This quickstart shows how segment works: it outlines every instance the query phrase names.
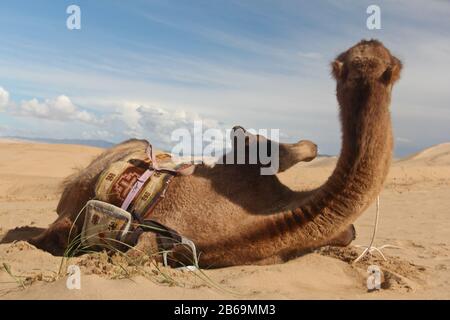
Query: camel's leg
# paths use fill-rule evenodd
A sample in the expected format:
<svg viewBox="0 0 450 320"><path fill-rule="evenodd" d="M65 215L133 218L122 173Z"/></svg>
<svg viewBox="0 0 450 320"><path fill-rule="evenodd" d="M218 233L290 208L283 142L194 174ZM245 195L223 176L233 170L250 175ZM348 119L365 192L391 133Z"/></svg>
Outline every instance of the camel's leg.
<svg viewBox="0 0 450 320"><path fill-rule="evenodd" d="M155 234L150 232L143 232L139 237L135 246L129 249L126 253L129 257L136 258L148 256L155 258L155 260L159 261L161 260L158 254L158 245ZM132 242L128 239L125 239L125 242Z"/></svg>
<svg viewBox="0 0 450 320"><path fill-rule="evenodd" d="M162 252L158 245L155 234L151 232L143 232L139 237L136 245L132 248L127 251L127 255L132 258L140 258L144 256L148 256L153 258L157 262L163 263L163 257ZM174 267L181 267L195 264L194 263L193 254L190 247L182 244L177 244L173 250L168 251L167 258L167 262L169 266Z"/></svg>
<svg viewBox="0 0 450 320"><path fill-rule="evenodd" d="M192 254L189 248L181 245L174 248L169 256L169 264L173 267L178 267L192 264ZM355 239L356 233L354 226L350 225L348 228L337 236L317 247L316 249L323 246L338 246L343 247L347 246ZM283 255L270 257L255 261L248 261L249 264L264 265L282 263L287 261L299 255L297 254L293 255L290 253L285 256ZM223 265L215 265L214 262L210 264L205 264L201 258L202 248L197 245L197 250L200 255L199 264L201 268L212 268L223 267ZM144 237L141 236L138 243L139 247L139 242L143 241L143 245L146 242ZM303 253L310 252L311 251L306 251Z"/></svg>
<svg viewBox="0 0 450 320"><path fill-rule="evenodd" d="M310 253L312 249L317 249L324 246L334 246L343 247L347 246L355 239L356 233L354 226L350 225L348 228L338 235L330 240L327 241L317 247L311 249L304 252L299 255L301 255L306 253ZM265 265L281 263L288 261L294 258L299 256L298 252L295 254L290 253L286 255L279 255L267 258L257 261L251 264Z"/></svg>
<svg viewBox="0 0 450 320"><path fill-rule="evenodd" d="M347 229L332 239L325 242L318 247L327 246L334 246L343 247L347 246L355 239L356 233L354 226L350 225ZM285 256L281 255L282 256L275 256L263 259L255 262L254 264L263 265L276 264L286 262L299 255L291 255L289 254ZM311 251L306 251L307 253Z"/></svg>
<svg viewBox="0 0 450 320"><path fill-rule="evenodd" d="M330 240L329 240L323 245L333 246L344 247L349 245L356 237L356 231L354 225L352 224L345 230Z"/></svg>

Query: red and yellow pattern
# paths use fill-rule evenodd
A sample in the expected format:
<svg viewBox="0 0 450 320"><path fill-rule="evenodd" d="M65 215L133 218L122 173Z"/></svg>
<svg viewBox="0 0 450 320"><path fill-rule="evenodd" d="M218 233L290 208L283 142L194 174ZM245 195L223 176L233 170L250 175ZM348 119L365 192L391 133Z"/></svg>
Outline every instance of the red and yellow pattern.
<svg viewBox="0 0 450 320"><path fill-rule="evenodd" d="M142 152L137 152L120 161L114 163L102 173L96 185L96 199L105 202L121 207L130 192L137 181L144 173L148 169L153 170L154 165L144 149ZM128 208L128 211L138 215L144 219L148 217L160 199L164 197L164 194L170 182L179 170L192 166L192 164L178 164L173 162L169 154L162 153L155 156L158 169L156 169L134 198Z"/></svg>

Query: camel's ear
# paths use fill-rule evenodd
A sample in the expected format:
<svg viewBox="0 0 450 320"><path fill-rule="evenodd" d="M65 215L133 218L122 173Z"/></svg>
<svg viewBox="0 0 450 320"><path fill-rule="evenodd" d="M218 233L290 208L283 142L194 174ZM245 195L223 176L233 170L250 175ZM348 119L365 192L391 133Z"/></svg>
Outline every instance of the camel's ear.
<svg viewBox="0 0 450 320"><path fill-rule="evenodd" d="M245 145L248 145L258 140L257 136L254 135L249 132L241 126L234 126L231 131L230 135L231 137L232 142L234 138L241 139L245 139Z"/></svg>
<svg viewBox="0 0 450 320"><path fill-rule="evenodd" d="M247 132L246 129L241 126L237 125L233 127L231 131L231 134L235 133L239 133L237 132L241 131L244 133Z"/></svg>
<svg viewBox="0 0 450 320"><path fill-rule="evenodd" d="M247 131L241 126L237 126L239 125L235 126L234 126L231 131L230 134L231 141L234 141L235 138L240 139L244 137L245 137Z"/></svg>
<svg viewBox="0 0 450 320"><path fill-rule="evenodd" d="M333 77L337 80L343 79L344 75L344 63L338 60L336 60L331 63L332 71L332 73Z"/></svg>
<svg viewBox="0 0 450 320"><path fill-rule="evenodd" d="M400 77L401 71L403 67L403 65L401 61L398 58L394 57L393 56L393 60L394 64L392 68L392 80L393 82L397 81Z"/></svg>

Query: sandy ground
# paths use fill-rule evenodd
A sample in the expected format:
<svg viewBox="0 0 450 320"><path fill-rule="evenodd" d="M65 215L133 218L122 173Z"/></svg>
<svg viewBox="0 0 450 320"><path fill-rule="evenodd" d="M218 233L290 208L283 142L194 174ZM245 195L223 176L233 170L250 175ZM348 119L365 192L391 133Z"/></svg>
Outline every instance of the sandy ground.
<svg viewBox="0 0 450 320"><path fill-rule="evenodd" d="M101 149L83 146L55 145L7 140L0 140L0 299L190 299L363 299L450 299L450 143L436 146L394 163L381 196L381 218L376 245L390 244L401 248L385 248L387 263L378 256L369 257L356 264L350 264L362 249L352 247L342 249L326 248L281 265L235 267L216 270L207 270L200 273L167 269L141 261L136 265L120 256L109 258L103 253L86 255L67 261L37 249L22 240L37 233L56 218L55 210L59 196L59 183L77 167L86 165ZM321 158L307 164L299 164L279 177L283 182L295 189L307 188L319 185L329 176L335 164L335 158ZM368 244L372 232L375 210L373 205L356 222L358 236L353 244ZM366 288L367 267L371 264L379 265L384 274L382 289L370 292ZM82 268L81 290L69 290L66 286L66 264L77 264Z"/></svg>

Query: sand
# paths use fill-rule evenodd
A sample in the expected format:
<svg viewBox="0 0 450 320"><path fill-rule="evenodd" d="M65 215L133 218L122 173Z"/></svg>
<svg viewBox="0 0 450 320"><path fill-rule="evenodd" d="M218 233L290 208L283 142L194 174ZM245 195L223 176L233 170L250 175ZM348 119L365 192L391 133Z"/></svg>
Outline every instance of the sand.
<svg viewBox="0 0 450 320"><path fill-rule="evenodd" d="M103 253L89 254L66 261L35 248L23 240L44 228L56 218L55 210L60 192L59 185L63 178L73 172L74 168L83 166L103 150L93 147L36 143L13 140L0 140L0 299L7 299L382 299L450 299L450 143L438 145L406 158L394 162L381 197L381 220L375 245L391 244L400 248L385 248L383 251L389 261L383 261L379 255L368 257L356 264L351 263L362 250L352 246L343 249L325 248L283 264L264 266L241 266L195 273L164 268L158 269L147 261L135 266L120 256L109 258ZM302 189L320 185L331 174L337 158L318 158L309 164L301 163L281 175L280 179L293 189ZM356 221L357 237L353 244L368 244L372 232L375 209L373 205ZM384 274L382 289L369 292L366 286L367 268L371 264L379 265ZM69 290L66 286L66 264L78 264L81 269L81 290Z"/></svg>

